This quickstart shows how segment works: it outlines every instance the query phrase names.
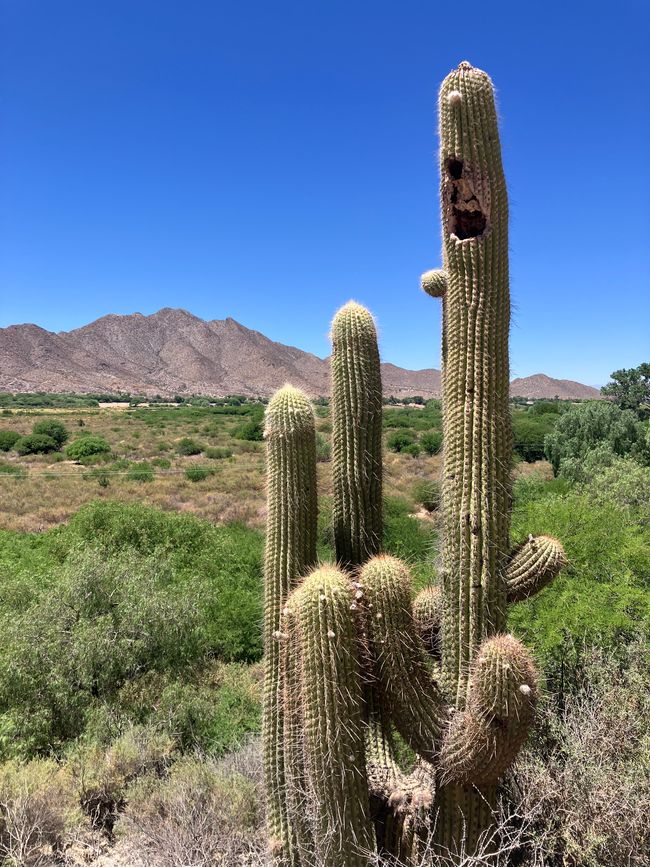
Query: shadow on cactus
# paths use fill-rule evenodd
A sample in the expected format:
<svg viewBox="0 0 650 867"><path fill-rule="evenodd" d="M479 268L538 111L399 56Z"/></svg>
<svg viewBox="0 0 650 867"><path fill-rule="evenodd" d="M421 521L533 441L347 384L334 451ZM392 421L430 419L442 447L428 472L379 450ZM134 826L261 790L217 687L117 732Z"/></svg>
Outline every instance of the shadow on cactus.
<svg viewBox="0 0 650 867"><path fill-rule="evenodd" d="M414 599L407 565L382 552L382 390L376 328L370 312L352 301L337 312L332 325L332 510L337 565L315 566L316 494L314 416L307 397L287 385L269 403L266 424L269 511L266 556L266 663L264 741L270 849L275 865L293 867L368 867L379 856L414 865L425 851L456 860L493 838L497 785L519 751L533 719L538 690L534 662L525 647L505 631L507 607L546 586L566 563L561 543L550 537L531 538L509 551L512 439L508 401L509 363L508 211L492 85L487 75L464 62L445 79L440 92L440 156L444 269L423 276L423 288L443 303L443 477L441 506L444 528L439 587L425 589ZM398 743L405 742L416 756L414 767L404 768Z"/></svg>

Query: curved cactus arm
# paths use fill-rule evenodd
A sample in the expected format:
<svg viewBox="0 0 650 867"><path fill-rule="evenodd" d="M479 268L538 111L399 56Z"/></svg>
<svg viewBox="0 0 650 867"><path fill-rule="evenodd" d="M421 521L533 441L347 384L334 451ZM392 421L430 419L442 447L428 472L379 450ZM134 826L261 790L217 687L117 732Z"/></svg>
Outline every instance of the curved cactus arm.
<svg viewBox="0 0 650 867"><path fill-rule="evenodd" d="M367 309L352 301L342 307L334 317L331 330L332 348L332 502L334 535L337 561L345 568L356 567L380 550L382 539L382 384L376 327L372 316Z"/></svg>
<svg viewBox="0 0 650 867"><path fill-rule="evenodd" d="M305 766L313 799L310 805L315 828L317 861L330 867L366 867L376 846L370 815L364 748L363 703L361 673L357 657L356 624L350 608L350 583L338 568L324 566L312 572L292 594L288 602L289 616L294 617L300 658L301 700L304 729Z"/></svg>
<svg viewBox="0 0 650 867"><path fill-rule="evenodd" d="M537 697L537 674L530 655L526 648L511 635L497 635L485 641L473 663L470 674L469 693L466 709L455 714L444 741L440 758L442 783L470 783L477 786L488 786L496 783L514 760L528 733L534 714Z"/></svg>
<svg viewBox="0 0 650 867"><path fill-rule="evenodd" d="M409 865L420 862L416 857L424 841L431 835L431 810L435 795L435 768L420 759L411 773L403 773L396 758L392 738L387 734L388 724L381 729L371 720L367 736L368 778L372 818L375 825L379 850L400 864Z"/></svg>
<svg viewBox="0 0 650 867"><path fill-rule="evenodd" d="M424 589L417 594L413 602L412 608L414 621L419 634L432 658L439 661L441 656L442 601L442 593L440 587L432 586Z"/></svg>
<svg viewBox="0 0 650 867"><path fill-rule="evenodd" d="M375 657L375 667L383 704L399 732L409 745L424 759L432 761L438 752L445 719L443 703L438 689L432 678L426 653L418 636L411 609L411 579L406 565L392 556L380 555L369 560L360 571L356 592L357 601L363 602L368 640Z"/></svg>
<svg viewBox="0 0 650 867"><path fill-rule="evenodd" d="M563 546L556 538L544 535L535 537L531 535L528 539L516 548L512 553L506 569L507 602L519 602L535 594L553 581L568 562Z"/></svg>
<svg viewBox="0 0 650 867"><path fill-rule="evenodd" d="M285 867L296 867L303 864L293 823L288 814L287 789L288 758L285 754L284 736L283 677L280 670L280 655L281 613L290 592L302 576L314 566L316 558L317 508L315 426L312 407L306 395L291 386L284 386L270 399L266 412L265 435L267 446L267 490L268 512L264 570L265 588L265 615L264 628L265 660L262 735L270 850L275 864Z"/></svg>
<svg viewBox="0 0 650 867"><path fill-rule="evenodd" d="M447 290L447 275L445 271L441 269L434 269L426 272L421 275L421 286L422 290L432 297L439 298L443 297Z"/></svg>

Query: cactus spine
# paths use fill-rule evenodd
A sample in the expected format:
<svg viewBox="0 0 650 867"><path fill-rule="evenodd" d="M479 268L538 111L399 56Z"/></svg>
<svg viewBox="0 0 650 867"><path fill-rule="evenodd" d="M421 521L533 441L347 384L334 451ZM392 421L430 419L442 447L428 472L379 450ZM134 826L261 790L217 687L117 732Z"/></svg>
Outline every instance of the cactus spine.
<svg viewBox="0 0 650 867"><path fill-rule="evenodd" d="M473 854L492 825L497 784L522 745L533 717L537 695L535 667L526 649L505 631L507 604L527 597L549 583L566 563L561 543L550 537L531 538L509 553L511 431L508 401L508 343L509 313L507 203L491 81L486 74L464 62L445 79L440 92L441 162L444 269L423 275L423 289L443 302L444 541L440 587L425 590L413 601L408 567L382 552L381 479L381 378L375 325L369 312L353 302L340 309L332 325L333 519L337 566L323 566L313 572L316 504L313 452L314 421L305 398L285 388L272 399L267 414L269 485L269 530L266 555L267 653L264 732L271 846L276 865L300 867L367 867L379 853L415 865L424 848L454 860ZM394 729L418 756L413 773L405 773L395 755Z"/></svg>

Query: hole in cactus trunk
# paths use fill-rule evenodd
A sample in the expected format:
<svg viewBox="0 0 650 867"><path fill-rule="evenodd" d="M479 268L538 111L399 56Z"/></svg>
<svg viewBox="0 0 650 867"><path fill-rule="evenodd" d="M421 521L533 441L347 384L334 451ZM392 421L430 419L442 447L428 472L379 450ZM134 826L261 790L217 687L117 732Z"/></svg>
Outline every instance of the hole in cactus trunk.
<svg viewBox="0 0 650 867"><path fill-rule="evenodd" d="M446 162L447 177L445 183L448 206L447 213L447 228L449 232L460 240L478 237L483 234L487 226L487 218L484 212L479 198L474 188L471 177L465 169L463 161L452 156Z"/></svg>

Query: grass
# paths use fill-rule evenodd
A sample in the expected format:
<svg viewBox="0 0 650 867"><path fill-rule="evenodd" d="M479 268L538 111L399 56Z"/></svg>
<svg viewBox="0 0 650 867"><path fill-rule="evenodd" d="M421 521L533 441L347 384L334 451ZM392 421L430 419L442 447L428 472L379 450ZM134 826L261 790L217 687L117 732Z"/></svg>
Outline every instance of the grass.
<svg viewBox="0 0 650 867"><path fill-rule="evenodd" d="M0 416L0 430L14 430L22 435L30 433L35 423L44 419L61 421L70 432L70 442L87 433L107 440L110 453L86 458L80 463L65 459L64 454L19 456L13 451L4 453L0 470L0 527L23 532L41 532L64 523L80 508L90 502L146 502L163 510L193 513L214 523L239 522L262 529L265 517L264 444L236 438L243 424L259 422L262 406L256 405L214 407L154 406L137 408L95 407L14 409L11 415ZM441 456L386 453L385 493L389 497L402 497L414 512L418 507L412 494L417 481L440 475ZM386 437L399 425L401 416L419 433L437 429L441 418L434 402L423 409L388 407L384 410ZM318 406L317 425L320 440L328 447L332 431L328 406ZM320 489L326 497L331 489L327 449L323 449L322 459L318 466ZM201 449L197 454L181 454L190 440Z"/></svg>

